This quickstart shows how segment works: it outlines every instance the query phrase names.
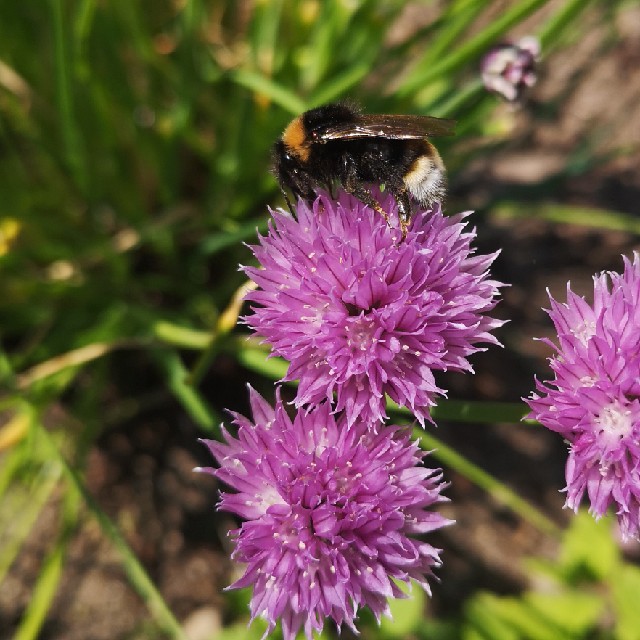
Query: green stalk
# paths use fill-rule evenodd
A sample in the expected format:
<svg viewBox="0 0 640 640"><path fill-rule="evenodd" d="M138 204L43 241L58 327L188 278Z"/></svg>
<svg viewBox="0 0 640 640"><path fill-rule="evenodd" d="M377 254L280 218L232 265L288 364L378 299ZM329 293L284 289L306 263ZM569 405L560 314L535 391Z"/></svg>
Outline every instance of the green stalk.
<svg viewBox="0 0 640 640"><path fill-rule="evenodd" d="M75 469L71 467L61 453L47 430L38 424L39 437L49 450L51 457L59 461L72 487L83 499L89 511L96 519L103 533L111 542L120 554L123 568L132 586L146 603L152 615L168 636L176 640L188 640L179 623L175 618L143 567L116 526L90 495Z"/></svg>
<svg viewBox="0 0 640 640"><path fill-rule="evenodd" d="M441 59L423 73L410 75L404 82L397 93L400 98L409 96L429 83L441 77L462 66L472 59L479 59L488 47L499 37L530 14L545 4L549 0L528 0L518 4L498 17L480 33L460 46L448 56Z"/></svg>
<svg viewBox="0 0 640 640"><path fill-rule="evenodd" d="M416 428L413 433L420 442L423 449L433 451L432 455L444 464L467 478L490 495L497 502L507 507L522 518L544 533L557 538L561 535L561 529L543 513L495 478L446 445L430 433L426 432L420 428Z"/></svg>
<svg viewBox="0 0 640 640"><path fill-rule="evenodd" d="M590 0L569 0L559 12L543 26L538 35L543 51L552 46L555 41L568 24L570 24L586 6Z"/></svg>
<svg viewBox="0 0 640 640"><path fill-rule="evenodd" d="M66 161L78 187L85 193L88 183L88 177L86 172L87 164L84 159L74 110L71 76L73 66L68 51L65 32L62 0L50 0L51 4L55 65L55 77L63 148Z"/></svg>
<svg viewBox="0 0 640 640"><path fill-rule="evenodd" d="M44 562L22 620L13 640L37 640L57 592L58 586L62 577L65 554L69 543L78 525L78 514L80 506L79 493L72 491L64 494L62 527L54 547L49 552Z"/></svg>

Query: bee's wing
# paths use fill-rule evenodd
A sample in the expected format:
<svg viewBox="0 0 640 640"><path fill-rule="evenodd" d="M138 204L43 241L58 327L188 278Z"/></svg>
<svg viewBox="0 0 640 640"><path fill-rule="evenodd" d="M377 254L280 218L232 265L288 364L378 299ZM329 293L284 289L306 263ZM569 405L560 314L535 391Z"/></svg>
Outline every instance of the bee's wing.
<svg viewBox="0 0 640 640"><path fill-rule="evenodd" d="M443 119L429 116L411 115L360 115L355 121L329 124L316 132L317 137L323 141L339 139L344 140L375 137L384 137L394 139L421 139L428 136L454 135L455 121L450 119Z"/></svg>

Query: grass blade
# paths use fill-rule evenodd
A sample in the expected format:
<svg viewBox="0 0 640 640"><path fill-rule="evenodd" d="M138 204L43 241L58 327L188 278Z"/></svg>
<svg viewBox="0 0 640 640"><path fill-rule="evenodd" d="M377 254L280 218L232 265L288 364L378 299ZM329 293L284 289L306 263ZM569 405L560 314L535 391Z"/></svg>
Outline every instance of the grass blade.
<svg viewBox="0 0 640 640"><path fill-rule="evenodd" d="M62 0L50 0L52 12L52 21L55 64L55 78L58 103L62 142L65 159L78 187L85 193L88 186L87 166L82 149L80 132L77 127L77 120L75 116L72 82L73 66L69 51L65 27L66 22L63 16L63 5Z"/></svg>
<svg viewBox="0 0 640 640"><path fill-rule="evenodd" d="M13 640L34 640L38 638L47 613L55 596L57 587L62 576L63 560L67 544L65 536L61 536L53 549L46 557L22 620Z"/></svg>
<svg viewBox="0 0 640 640"><path fill-rule="evenodd" d="M154 618L170 638L177 640L188 640L179 623L175 618L143 567L116 526L88 492L77 471L67 463L47 430L38 424L38 436L47 448L51 458L57 460L60 464L73 489L82 497L88 509L97 521L103 533L111 542L120 554L123 568L127 575L132 586L145 602Z"/></svg>
<svg viewBox="0 0 640 640"><path fill-rule="evenodd" d="M488 47L511 28L520 22L526 17L546 4L549 0L527 0L511 7L493 21L482 31L457 48L452 53L421 72L410 74L402 83L398 90L398 97L407 97L440 77L450 73L466 64L472 60L479 60Z"/></svg>
<svg viewBox="0 0 640 640"><path fill-rule="evenodd" d="M293 115L297 115L306 110L306 103L294 93L266 76L256 72L244 69L233 73L229 76L234 82L266 97Z"/></svg>

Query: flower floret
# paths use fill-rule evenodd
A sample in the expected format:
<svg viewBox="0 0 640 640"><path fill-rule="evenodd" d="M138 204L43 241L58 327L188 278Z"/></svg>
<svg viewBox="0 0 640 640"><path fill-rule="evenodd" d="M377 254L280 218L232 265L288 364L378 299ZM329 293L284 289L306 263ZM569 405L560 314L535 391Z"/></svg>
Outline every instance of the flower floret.
<svg viewBox="0 0 640 640"><path fill-rule="evenodd" d="M248 294L253 313L243 320L272 346L273 352L291 362L284 381L299 380L295 406L313 406L335 397L335 411L345 411L349 425L360 419L376 422L385 419L385 394L401 406L408 407L423 425L437 396L446 394L433 377L436 370L472 371L468 357L483 348L480 344L499 344L491 332L503 323L486 315L494 308L500 284L488 277L488 269L497 254L475 256L470 245L476 234L466 229L465 214L444 217L439 206L416 212L404 237L400 228L396 202L389 194L379 198L392 224L388 225L379 213L345 192L335 200L323 193L311 204L299 201L295 218L281 211L275 211L269 233L252 249L262 268L245 267L245 271L260 288Z"/></svg>
<svg viewBox="0 0 640 640"><path fill-rule="evenodd" d="M413 537L445 526L451 522L430 508L444 501L441 472L421 466L424 454L410 438L410 430L392 425L376 430L361 422L347 428L344 417L336 418L327 402L308 412L299 411L293 419L288 416L279 397L272 409L257 392L250 391L253 421L236 414L237 436L223 430L224 442L204 441L220 467L203 469L225 482L235 492L223 492L219 508L237 514L245 520L232 534L236 545L232 557L246 566L244 574L230 588L253 587L251 614L267 619L269 633L280 619L285 640L293 640L301 628L310 640L313 632L320 632L327 617L354 630L358 608L367 606L377 618L388 613L388 597L403 597L396 582L417 581L428 593L433 568L440 565L439 549Z"/></svg>
<svg viewBox="0 0 640 640"><path fill-rule="evenodd" d="M591 305L567 288L567 303L559 303L550 296L551 308L548 312L558 333L558 344L548 343L556 350L549 363L555 378L547 382L536 381L537 391L527 401L532 411L530 416L548 428L559 433L568 441L570 449L566 469L566 506L576 511L585 493L589 501L591 513L598 519L613 505L623 539L640 537L640 341L640 257L636 252L632 262L625 257L623 274L611 272L594 277L594 301Z"/></svg>

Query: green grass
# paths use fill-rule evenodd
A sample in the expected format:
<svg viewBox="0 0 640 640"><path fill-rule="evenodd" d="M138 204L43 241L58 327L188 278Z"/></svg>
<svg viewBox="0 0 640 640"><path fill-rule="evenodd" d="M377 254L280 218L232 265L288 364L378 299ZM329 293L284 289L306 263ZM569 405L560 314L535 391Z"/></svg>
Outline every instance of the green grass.
<svg viewBox="0 0 640 640"><path fill-rule="evenodd" d="M442 142L443 155L452 157L472 139L482 153L482 123L499 102L483 92L476 68L484 51L542 8L547 10L536 24L548 57L581 34L582 12L590 8L585 1L518 0L492 20L484 19L494 2L462 0L424 6L434 18L391 40L389 28L403 13L406 3L397 1L271 1L99 2L92 0L50 0L40 3L6 3L0 11L0 277L0 407L6 420L0 432L0 530L6 530L0 550L1 581L54 489L60 492L60 527L14 636L23 640L39 637L64 569L64 555L77 513L84 508L116 548L131 585L148 604L150 619L170 638L183 638L180 626L115 524L91 497L85 485L86 459L96 439L122 420L133 420L145 410L147 391L173 397L183 413L204 435L214 431L224 407L214 404L201 381L220 353L258 373L268 388L279 373L277 360L267 364L255 343L236 338L234 294L244 281L236 266L251 259L241 243L254 241L256 229L266 230L267 205L283 204L269 168L269 147L291 117L312 106L347 96L360 100L368 111L429 113L458 118L460 136ZM522 413L515 406L472 408L451 403L439 409L445 417L466 421L476 409L478 421L517 420ZM118 367L131 363L151 375L153 390L131 384ZM473 479L476 470L452 455L449 463ZM635 223L613 215L604 218L621 228L636 228ZM543 214L554 221L566 211L549 205ZM495 205L506 216L519 208L511 201ZM483 475L481 484L499 496L501 488ZM45 419L54 407L63 408L64 420ZM12 511L21 511L20 521L9 530ZM532 511L531 520L549 529L544 518ZM527 215L539 215L534 204Z"/></svg>

